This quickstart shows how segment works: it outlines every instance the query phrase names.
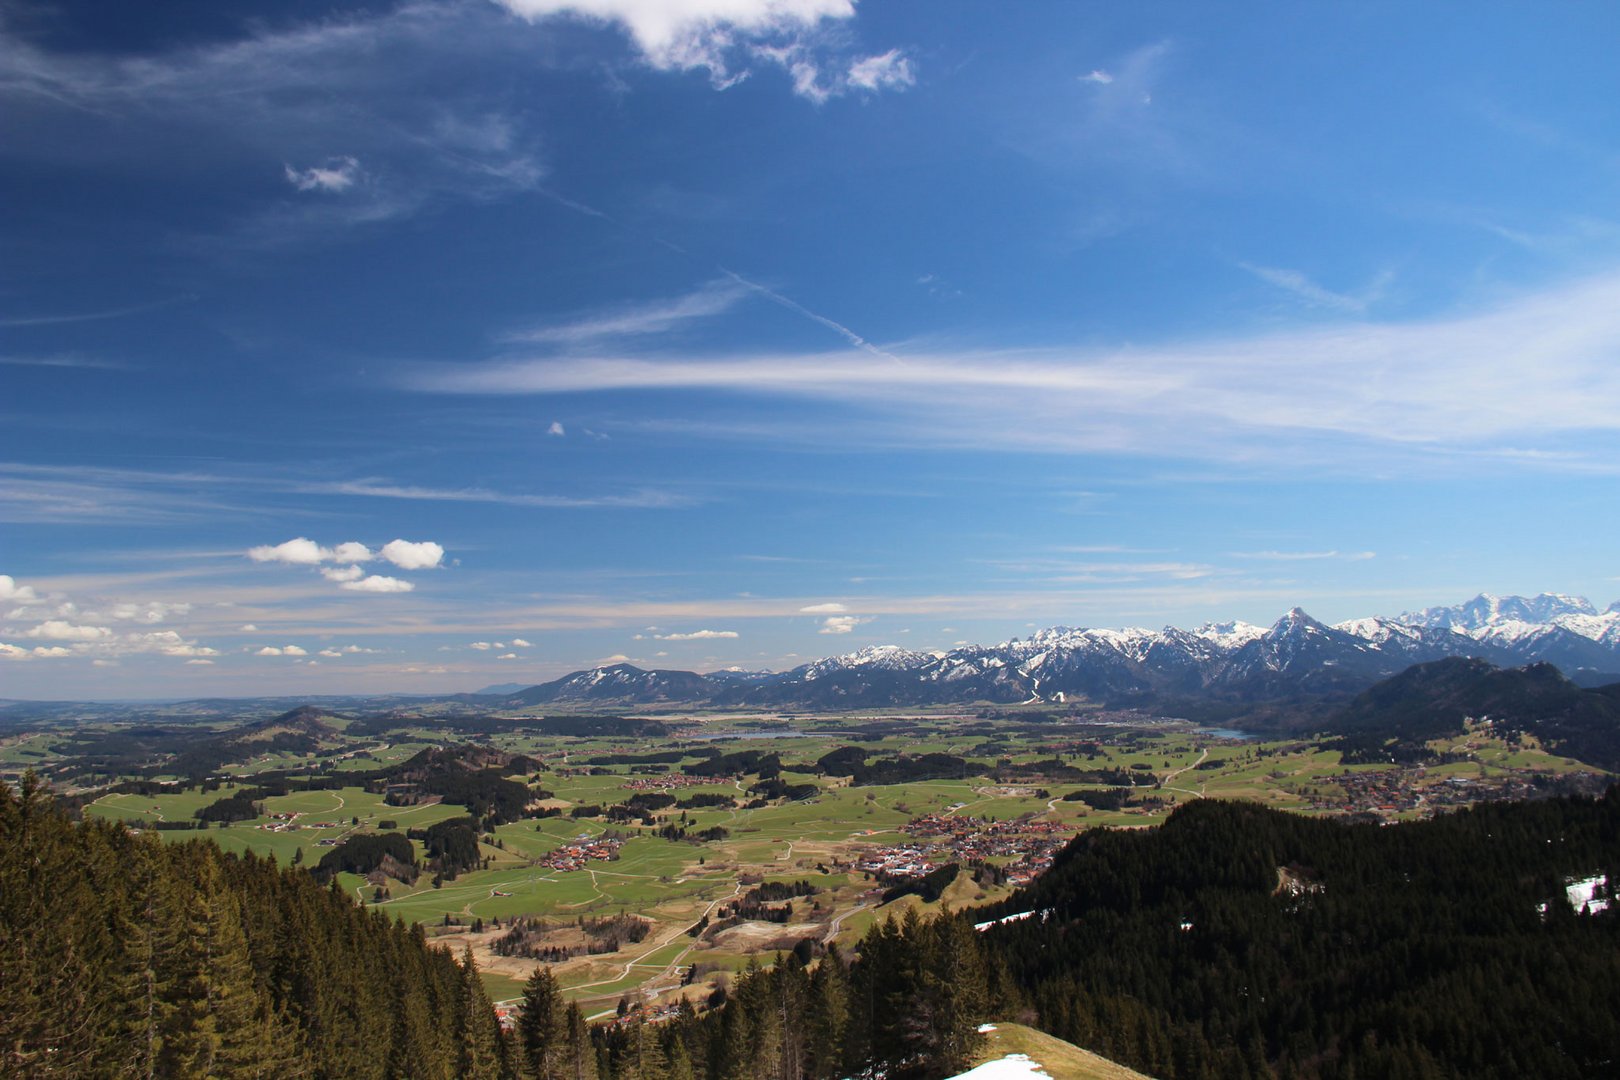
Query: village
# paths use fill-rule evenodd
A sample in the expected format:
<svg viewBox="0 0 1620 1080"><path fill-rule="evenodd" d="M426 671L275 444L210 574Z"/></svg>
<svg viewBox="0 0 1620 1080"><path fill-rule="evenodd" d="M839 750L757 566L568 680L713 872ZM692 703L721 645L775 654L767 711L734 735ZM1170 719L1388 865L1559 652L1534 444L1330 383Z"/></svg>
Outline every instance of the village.
<svg viewBox="0 0 1620 1080"><path fill-rule="evenodd" d="M587 834L582 834L573 841L562 845L538 859L536 865L559 871L569 872L584 869L590 861L609 861L618 859L623 840L617 837L591 837Z"/></svg>
<svg viewBox="0 0 1620 1080"><path fill-rule="evenodd" d="M1010 884L1025 885L1051 864L1052 856L1072 837L1073 829L1058 822L1037 819L1031 814L1004 821L995 821L945 812L918 816L901 827L903 831L919 840L915 843L875 847L863 853L856 863L858 871L894 877L921 877L945 862L969 863L1009 860L1003 864Z"/></svg>

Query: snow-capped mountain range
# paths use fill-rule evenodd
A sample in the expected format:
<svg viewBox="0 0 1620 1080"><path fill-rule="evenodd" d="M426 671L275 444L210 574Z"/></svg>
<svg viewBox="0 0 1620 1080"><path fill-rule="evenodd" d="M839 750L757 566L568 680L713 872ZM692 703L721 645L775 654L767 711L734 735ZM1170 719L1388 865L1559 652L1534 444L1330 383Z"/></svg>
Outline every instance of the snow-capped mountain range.
<svg viewBox="0 0 1620 1080"><path fill-rule="evenodd" d="M1620 681L1620 601L1601 613L1586 599L1549 593L1530 598L1481 595L1463 604L1388 617L1359 618L1328 626L1295 607L1268 628L1237 622L1207 624L1193 629L1095 629L1055 627L995 645L968 645L941 652L918 652L891 645L872 646L779 673L648 671L626 664L578 672L511 695L513 705L687 702L720 706L897 707L928 704L1099 701L1123 703L1198 698L1244 701L1355 692L1416 664L1452 656L1477 657L1505 667L1547 661L1587 685Z"/></svg>

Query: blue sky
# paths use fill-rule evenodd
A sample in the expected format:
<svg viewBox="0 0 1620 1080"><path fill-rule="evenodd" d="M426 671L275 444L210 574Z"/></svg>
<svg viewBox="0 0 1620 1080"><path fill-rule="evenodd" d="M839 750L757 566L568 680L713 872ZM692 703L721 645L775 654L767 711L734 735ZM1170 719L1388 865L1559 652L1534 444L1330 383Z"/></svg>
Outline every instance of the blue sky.
<svg viewBox="0 0 1620 1080"><path fill-rule="evenodd" d="M778 668L880 642L927 649L1024 635L1033 627L1269 622L1295 603L1328 621L1459 601L1479 591L1616 595L1620 410L1620 15L1612 5L986 4L769 0L450 0L408 3L0 3L0 697L71 697L447 690L543 679L616 657L646 666Z"/></svg>

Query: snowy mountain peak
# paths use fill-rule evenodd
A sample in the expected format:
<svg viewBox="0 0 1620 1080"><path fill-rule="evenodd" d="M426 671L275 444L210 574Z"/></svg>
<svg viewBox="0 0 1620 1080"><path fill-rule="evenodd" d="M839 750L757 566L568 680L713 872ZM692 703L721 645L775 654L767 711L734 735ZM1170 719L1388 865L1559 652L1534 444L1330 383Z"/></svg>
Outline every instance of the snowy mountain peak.
<svg viewBox="0 0 1620 1080"><path fill-rule="evenodd" d="M1224 649L1234 650L1266 634L1266 628L1237 620L1224 622L1213 622L1204 624L1191 631L1192 635L1210 642Z"/></svg>
<svg viewBox="0 0 1620 1080"><path fill-rule="evenodd" d="M1273 635L1306 632L1325 629L1323 625L1312 617L1301 608L1295 606L1273 624L1269 632Z"/></svg>
<svg viewBox="0 0 1620 1080"><path fill-rule="evenodd" d="M1403 614L1398 621L1430 627L1459 629L1474 632L1510 622L1533 624L1552 623L1561 616L1596 615L1598 611L1583 597L1543 592L1534 597L1510 596L1500 597L1487 593L1482 593L1461 605L1427 608L1420 612Z"/></svg>

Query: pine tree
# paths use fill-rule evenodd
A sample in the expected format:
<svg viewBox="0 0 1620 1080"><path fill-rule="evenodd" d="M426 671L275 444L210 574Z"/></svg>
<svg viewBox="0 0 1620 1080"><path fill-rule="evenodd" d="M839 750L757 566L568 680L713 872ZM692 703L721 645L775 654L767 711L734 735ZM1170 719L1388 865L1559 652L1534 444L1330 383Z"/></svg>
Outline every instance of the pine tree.
<svg viewBox="0 0 1620 1080"><path fill-rule="evenodd" d="M536 967L526 984L518 1015L517 1028L518 1046L527 1072L537 1080L564 1080L564 1046L570 1034L566 1029L561 991L548 965Z"/></svg>
<svg viewBox="0 0 1620 1080"><path fill-rule="evenodd" d="M582 1011L576 1002L570 1002L567 1007L565 1017L564 1050L561 1075L564 1080L596 1080L597 1074L595 1053L588 1026Z"/></svg>
<svg viewBox="0 0 1620 1080"><path fill-rule="evenodd" d="M497 1019L477 970L471 950L467 945L462 959L462 1022L459 1043L460 1051L458 1076L464 1080L499 1080L504 1070L502 1037Z"/></svg>

